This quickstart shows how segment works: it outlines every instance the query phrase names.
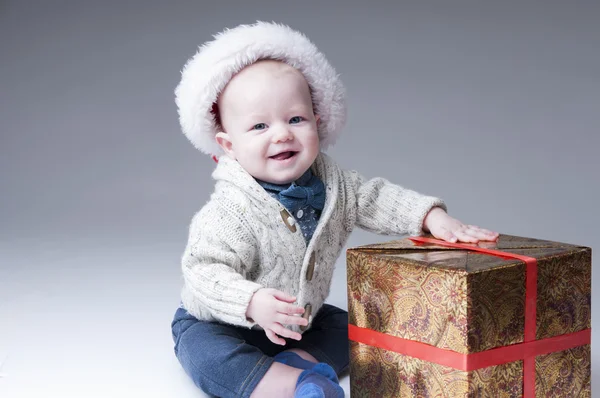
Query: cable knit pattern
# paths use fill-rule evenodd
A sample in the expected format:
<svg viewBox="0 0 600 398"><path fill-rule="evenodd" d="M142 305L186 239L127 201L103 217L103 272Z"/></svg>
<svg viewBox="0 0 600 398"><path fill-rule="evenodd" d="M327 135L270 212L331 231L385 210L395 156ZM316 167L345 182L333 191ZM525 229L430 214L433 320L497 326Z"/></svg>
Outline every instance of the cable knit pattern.
<svg viewBox="0 0 600 398"><path fill-rule="evenodd" d="M445 203L439 198L424 195L391 183L383 178L365 180L358 172L342 170L327 154L320 153L310 170L323 180L326 188L326 201L315 232L307 245L300 228L293 232L283 220L281 213L285 208L262 188L235 160L222 155L212 176L216 181L215 189L206 205L193 217L189 231L189 238L182 259L184 282L182 293L182 306L200 320L214 320L245 327L258 327L253 321L246 318L245 314L253 293L263 287L275 288L297 297L297 304L303 307L307 304L312 305L312 315L316 314L328 296L335 263L354 226L376 233L390 235L422 235L423 219L432 207L437 206L447 209ZM310 256L315 252L314 272L310 282L306 277ZM293 330L302 333L298 326L289 326Z"/></svg>

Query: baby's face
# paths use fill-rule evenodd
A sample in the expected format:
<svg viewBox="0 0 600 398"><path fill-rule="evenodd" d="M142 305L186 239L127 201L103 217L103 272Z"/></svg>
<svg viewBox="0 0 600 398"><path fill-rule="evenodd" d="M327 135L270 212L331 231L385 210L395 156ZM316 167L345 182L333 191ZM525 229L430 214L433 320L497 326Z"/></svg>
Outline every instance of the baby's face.
<svg viewBox="0 0 600 398"><path fill-rule="evenodd" d="M303 75L293 67L281 62L267 60L260 61L245 68L231 79L219 98L218 104L223 132L218 133L216 139L227 155L238 161L245 170L255 178L275 184L287 184L299 178L313 163L319 152L319 140L317 132L318 116L314 115L311 98L308 85Z"/></svg>

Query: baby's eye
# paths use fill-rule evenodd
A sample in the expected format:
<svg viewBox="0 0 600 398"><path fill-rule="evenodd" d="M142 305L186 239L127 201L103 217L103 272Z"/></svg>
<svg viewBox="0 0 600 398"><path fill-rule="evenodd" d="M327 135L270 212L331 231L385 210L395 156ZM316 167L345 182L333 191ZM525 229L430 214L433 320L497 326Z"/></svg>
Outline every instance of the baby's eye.
<svg viewBox="0 0 600 398"><path fill-rule="evenodd" d="M294 116L296 117L292 117L289 122L292 124L296 124L299 123L304 120L304 118L300 116Z"/></svg>
<svg viewBox="0 0 600 398"><path fill-rule="evenodd" d="M261 130L266 129L266 124L264 123L257 123L259 124L255 124L253 127L254 130Z"/></svg>

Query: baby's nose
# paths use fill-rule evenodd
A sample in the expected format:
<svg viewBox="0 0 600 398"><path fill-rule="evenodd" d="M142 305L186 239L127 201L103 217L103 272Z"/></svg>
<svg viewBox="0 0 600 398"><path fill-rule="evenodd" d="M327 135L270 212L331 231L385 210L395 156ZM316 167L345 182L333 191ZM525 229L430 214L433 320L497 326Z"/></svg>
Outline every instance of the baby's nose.
<svg viewBox="0 0 600 398"><path fill-rule="evenodd" d="M273 136L273 141L277 143L278 142L283 142L291 140L294 137L291 131L286 127L279 127L275 132Z"/></svg>

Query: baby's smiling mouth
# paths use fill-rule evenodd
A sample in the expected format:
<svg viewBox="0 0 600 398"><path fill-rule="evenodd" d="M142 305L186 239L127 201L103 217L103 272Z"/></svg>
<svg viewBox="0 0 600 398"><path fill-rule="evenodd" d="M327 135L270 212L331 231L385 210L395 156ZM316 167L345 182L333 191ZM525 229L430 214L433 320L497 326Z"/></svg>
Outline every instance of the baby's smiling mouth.
<svg viewBox="0 0 600 398"><path fill-rule="evenodd" d="M280 160L285 160L290 158L297 154L299 152L293 151L286 151L270 157L271 159Z"/></svg>

